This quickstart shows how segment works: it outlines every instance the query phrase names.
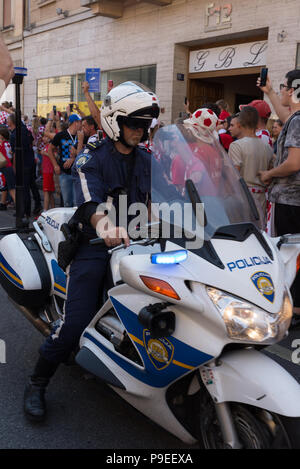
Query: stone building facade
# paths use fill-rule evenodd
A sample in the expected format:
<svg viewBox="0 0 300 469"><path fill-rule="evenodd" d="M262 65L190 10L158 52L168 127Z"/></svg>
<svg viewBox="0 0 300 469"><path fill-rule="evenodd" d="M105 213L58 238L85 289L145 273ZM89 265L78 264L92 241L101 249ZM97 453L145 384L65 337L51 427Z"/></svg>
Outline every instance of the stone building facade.
<svg viewBox="0 0 300 469"><path fill-rule="evenodd" d="M23 35L23 31L26 26L27 8L27 4L22 0L0 0L0 33L7 45L12 57L15 67L22 67L24 62ZM10 84L6 91L2 97L2 101L14 101L14 86Z"/></svg>
<svg viewBox="0 0 300 469"><path fill-rule="evenodd" d="M27 28L24 32L24 63L28 70L28 76L25 81L25 112L29 114L38 107L39 113L46 113L53 104L62 108L69 102L83 100L80 90L86 68L101 68L102 76L101 94L94 97L99 102L105 94L108 79L113 79L115 85L128 79L139 79L156 91L164 109L163 121L168 122L173 121L183 109L184 98L188 95L193 109L205 101L226 98L233 112L240 103L262 96L255 85L261 66L267 66L275 87L279 86L285 73L299 65L300 23L300 0L254 0L250 2L243 0L76 0L31 0Z"/></svg>

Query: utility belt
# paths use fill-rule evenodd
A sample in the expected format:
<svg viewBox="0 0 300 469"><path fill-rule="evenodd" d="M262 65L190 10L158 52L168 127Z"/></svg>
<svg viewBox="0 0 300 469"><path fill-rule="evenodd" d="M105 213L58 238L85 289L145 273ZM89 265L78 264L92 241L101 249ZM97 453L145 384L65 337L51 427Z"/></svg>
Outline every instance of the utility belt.
<svg viewBox="0 0 300 469"><path fill-rule="evenodd" d="M79 229L77 223L70 223L64 224L60 227L65 237L65 241L60 242L58 246L58 265L65 271L71 263L75 256L79 248L79 247L83 240L83 233Z"/></svg>

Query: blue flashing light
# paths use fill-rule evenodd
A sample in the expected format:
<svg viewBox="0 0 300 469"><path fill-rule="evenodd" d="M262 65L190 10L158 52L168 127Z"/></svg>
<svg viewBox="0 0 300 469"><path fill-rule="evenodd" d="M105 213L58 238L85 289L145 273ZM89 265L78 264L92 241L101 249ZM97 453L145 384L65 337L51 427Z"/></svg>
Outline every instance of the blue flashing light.
<svg viewBox="0 0 300 469"><path fill-rule="evenodd" d="M27 76L27 72L28 72L27 68L19 67L14 67L15 75L18 76Z"/></svg>
<svg viewBox="0 0 300 469"><path fill-rule="evenodd" d="M167 265L178 264L187 260L188 255L188 251L184 250L180 250L178 251L173 251L161 253L153 254L151 256L151 263L154 264Z"/></svg>

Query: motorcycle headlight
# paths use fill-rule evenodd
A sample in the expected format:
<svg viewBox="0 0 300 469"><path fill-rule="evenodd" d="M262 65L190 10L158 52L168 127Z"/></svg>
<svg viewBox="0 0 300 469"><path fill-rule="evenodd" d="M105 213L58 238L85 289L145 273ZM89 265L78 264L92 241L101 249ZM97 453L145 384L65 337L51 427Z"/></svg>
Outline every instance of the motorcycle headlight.
<svg viewBox="0 0 300 469"><path fill-rule="evenodd" d="M209 297L216 307L225 323L227 331L229 337L236 340L252 343L265 343L270 344L280 341L284 336L291 322L293 308L287 291L284 292L283 303L280 311L274 314L266 311L248 302L232 296L225 292L211 287L205 287Z"/></svg>

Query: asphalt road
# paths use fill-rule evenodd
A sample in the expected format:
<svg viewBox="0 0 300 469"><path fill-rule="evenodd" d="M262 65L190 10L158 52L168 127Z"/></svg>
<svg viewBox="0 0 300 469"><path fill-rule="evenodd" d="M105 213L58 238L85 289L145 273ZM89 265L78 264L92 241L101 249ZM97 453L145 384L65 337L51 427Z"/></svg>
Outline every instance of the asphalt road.
<svg viewBox="0 0 300 469"><path fill-rule="evenodd" d="M6 364L0 364L0 449L144 449L174 449L187 448L187 446L142 415L124 401L109 387L92 378L76 365L60 367L52 381L47 393L48 409L48 418L46 423L36 425L27 421L23 414L23 394L25 385L37 359L39 347L44 339L39 333L10 302L4 290L0 287L0 339L6 343ZM0 227L14 226L13 210L9 208L8 212L0 212Z"/></svg>
<svg viewBox="0 0 300 469"><path fill-rule="evenodd" d="M107 386L86 375L77 365L69 366L62 365L53 379L47 393L48 407L48 417L47 422L39 425L30 423L24 418L22 404L24 387L36 361L38 349L44 339L8 300L5 292L0 288L0 339L6 343L6 363L0 364L0 449L147 449L171 449L188 450L187 446L142 415L124 401ZM282 343L270 349L271 356L290 371L300 383L300 366L291 362L294 351L294 359L298 357L300 363L300 331L294 333ZM11 226L15 223L11 210L0 213L0 227ZM299 355L291 344L299 338Z"/></svg>

